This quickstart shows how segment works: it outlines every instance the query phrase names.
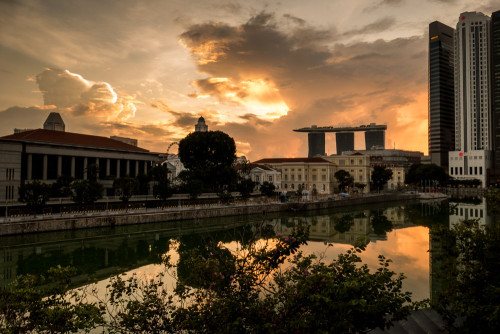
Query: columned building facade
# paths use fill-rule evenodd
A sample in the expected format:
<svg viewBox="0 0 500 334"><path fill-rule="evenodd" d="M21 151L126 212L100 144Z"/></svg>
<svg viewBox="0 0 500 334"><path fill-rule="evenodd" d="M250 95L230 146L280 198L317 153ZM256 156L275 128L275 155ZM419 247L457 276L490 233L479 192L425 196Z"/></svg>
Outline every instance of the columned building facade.
<svg viewBox="0 0 500 334"><path fill-rule="evenodd" d="M450 175L458 179L478 179L482 181L482 185L486 186L489 169L493 166L493 151L492 116L490 86L491 63L490 58L490 35L491 21L489 17L481 13L475 12L466 12L461 14L455 32L455 151L450 152L449 163L449 169ZM478 174L475 173L477 167Z"/></svg>
<svg viewBox="0 0 500 334"><path fill-rule="evenodd" d="M6 136L0 138L0 202L12 202L18 200L18 189L21 184L35 180L39 180L48 184L54 183L59 176L70 176L76 179L84 180L89 178L88 172L90 166L96 166L98 173L98 181L104 185L106 192L102 195L112 195L113 190L112 183L115 178L126 176L134 177L147 172L158 158L158 154L138 147L108 138L53 130L38 129Z"/></svg>

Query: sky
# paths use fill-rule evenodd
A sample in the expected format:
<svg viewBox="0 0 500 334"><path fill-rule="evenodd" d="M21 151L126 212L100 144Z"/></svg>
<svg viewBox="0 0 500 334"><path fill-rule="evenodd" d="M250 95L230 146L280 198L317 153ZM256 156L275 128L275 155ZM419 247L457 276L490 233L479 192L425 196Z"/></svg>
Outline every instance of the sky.
<svg viewBox="0 0 500 334"><path fill-rule="evenodd" d="M307 134L294 132L293 129L312 126L349 126L373 123L387 124L386 147L427 152L428 99L428 23L437 20L454 27L461 12L479 11L489 15L500 8L500 0L312 0L252 1L230 0L128 0L114 1L92 0L0 0L0 136L11 134L14 128L40 128L51 111L61 112L67 131L108 137L113 135L138 139L139 146L154 152L165 152L169 146L192 132L199 117L203 115L210 130L223 130L235 139L238 156L245 155L251 162L262 158L307 156ZM327 154L336 154L334 135L326 135ZM356 133L355 149L365 149L362 133ZM176 153L177 146L173 145L169 153Z"/></svg>

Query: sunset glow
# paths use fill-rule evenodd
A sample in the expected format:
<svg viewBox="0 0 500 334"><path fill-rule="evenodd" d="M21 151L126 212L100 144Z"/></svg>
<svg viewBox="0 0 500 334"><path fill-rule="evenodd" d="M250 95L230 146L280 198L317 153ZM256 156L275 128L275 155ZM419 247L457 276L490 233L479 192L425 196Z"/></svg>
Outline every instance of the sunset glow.
<svg viewBox="0 0 500 334"><path fill-rule="evenodd" d="M0 132L6 136L16 128L40 128L50 110L62 113L67 131L107 136L111 134L139 139L139 146L160 153L168 143L178 141L192 131L198 117L203 114L210 130L223 130L243 146L236 150L252 160L268 157L307 156L307 136L291 130L315 124L321 126L357 125L370 123L387 124L386 146L427 152L428 72L427 25L435 19L452 26L469 4L466 0L448 1L424 0L425 6L413 1L393 0L336 2L317 0L308 3L292 0L285 3L260 1L197 1L141 3L126 0L118 3L103 3L99 1L71 2L58 0L49 2L29 1L9 1L1 3L0 66ZM481 0L474 3L474 10L488 13L497 9L493 0ZM330 139L326 145L331 154L336 143Z"/></svg>

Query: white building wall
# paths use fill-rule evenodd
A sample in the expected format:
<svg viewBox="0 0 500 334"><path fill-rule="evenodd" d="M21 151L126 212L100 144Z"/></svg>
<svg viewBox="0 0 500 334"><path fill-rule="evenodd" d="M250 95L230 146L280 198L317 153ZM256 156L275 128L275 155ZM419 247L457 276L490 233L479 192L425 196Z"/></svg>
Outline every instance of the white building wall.
<svg viewBox="0 0 500 334"><path fill-rule="evenodd" d="M491 21L489 17L481 13L475 12L466 12L461 14L456 27L455 38L455 151L449 153L449 168L450 176L460 179L480 179L483 186L486 186L487 178L487 169L492 166L492 153L493 137L491 129L492 119L490 87L490 31Z"/></svg>

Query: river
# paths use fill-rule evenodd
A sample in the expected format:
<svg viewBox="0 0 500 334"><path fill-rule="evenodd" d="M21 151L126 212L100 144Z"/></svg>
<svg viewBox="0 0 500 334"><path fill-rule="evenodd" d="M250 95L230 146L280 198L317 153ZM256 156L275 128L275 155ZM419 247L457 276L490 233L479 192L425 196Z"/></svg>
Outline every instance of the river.
<svg viewBox="0 0 500 334"><path fill-rule="evenodd" d="M484 200L473 202L455 203L446 201L408 202L394 202L388 204L309 212L300 212L230 217L95 229L67 231L0 237L0 287L5 287L19 274L39 274L56 265L76 267L79 275L73 278L74 285L84 285L89 277L96 279L103 288L109 277L120 272L136 273L144 277L154 275L161 269L160 256L170 250L172 242L187 249L194 247L207 238L215 239L233 248L241 238L252 234L263 225L271 226L275 233L286 235L298 221L311 225L308 244L301 248L306 253L314 253L329 260L353 246L356 240L362 239L369 243L361 258L372 268L377 267L379 253L392 260L391 269L405 274L404 289L412 292L414 301L430 298L439 286L432 278L433 263L429 251L433 247L428 226L439 223L448 226L466 218L476 218L486 225L491 219L486 213L486 204Z"/></svg>

